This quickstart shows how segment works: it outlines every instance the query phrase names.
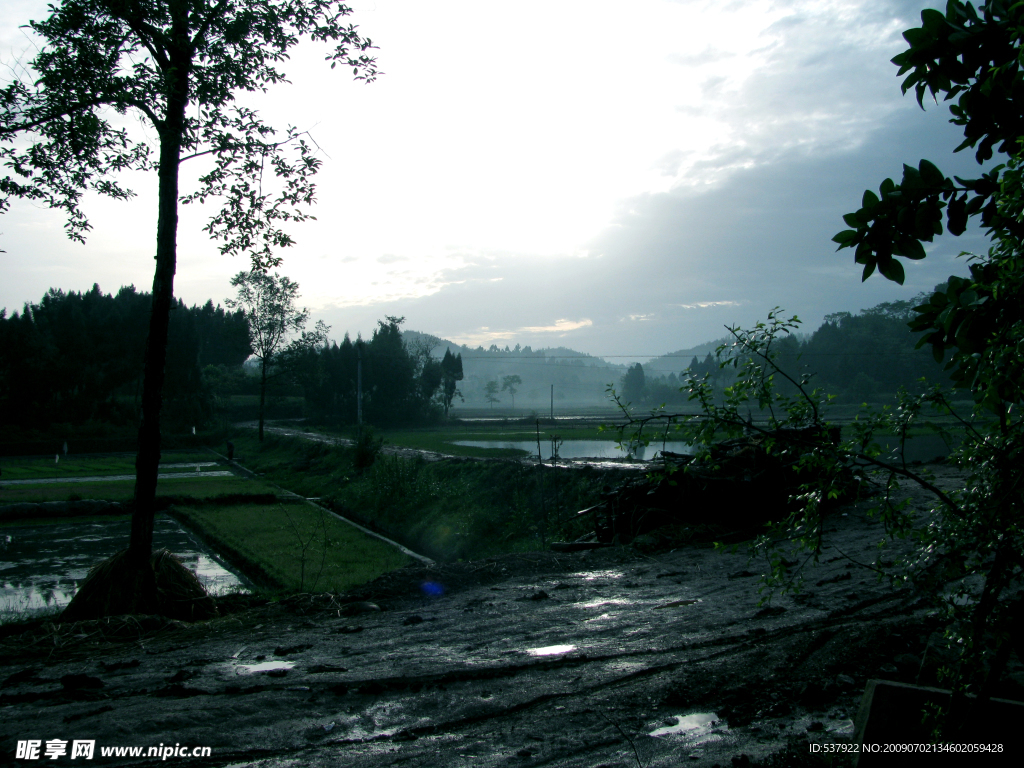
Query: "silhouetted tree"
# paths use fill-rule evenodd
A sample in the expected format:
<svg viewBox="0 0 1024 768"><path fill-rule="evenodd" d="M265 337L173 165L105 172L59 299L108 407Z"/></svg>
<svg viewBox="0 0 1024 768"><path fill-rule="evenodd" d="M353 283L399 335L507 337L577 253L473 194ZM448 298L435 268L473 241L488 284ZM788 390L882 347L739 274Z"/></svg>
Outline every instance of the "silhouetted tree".
<svg viewBox="0 0 1024 768"><path fill-rule="evenodd" d="M458 388L458 382L463 380L464 376L461 353L453 356L448 348L441 362L442 376L442 401L445 418L449 416L451 405L455 396L460 394Z"/></svg>
<svg viewBox="0 0 1024 768"><path fill-rule="evenodd" d="M0 89L0 156L13 174L0 180L0 211L7 209L12 196L32 200L66 212L68 236L82 241L89 225L79 203L86 189L124 200L133 195L110 175L125 168L158 172L158 216L152 304L147 341L133 519L128 560L141 610L154 592L149 584L155 495L160 454L160 413L177 248L178 204L225 197L227 203L211 220L205 231L223 242L222 253L248 253L255 269L278 265L272 249L292 244L281 223L308 218L301 208L314 202L313 176L321 163L294 127L277 136L252 109L233 104L237 91L259 91L285 79L276 66L303 37L334 43L329 60L352 67L358 78L374 79L374 61L365 53L372 45L341 21L351 10L344 5L324 0L62 0L46 20L28 23L43 45L22 79ZM178 185L181 162L200 155L212 162L212 170L200 177L198 190L182 198ZM114 123L130 110L152 129L132 136ZM277 195L263 187L263 168L286 180ZM157 159L151 159L150 136L154 137Z"/></svg>
<svg viewBox="0 0 1024 768"><path fill-rule="evenodd" d="M622 379L622 396L625 402L630 403L640 403L644 401L645 395L645 376L643 368L640 363L636 363L629 368Z"/></svg>
<svg viewBox="0 0 1024 768"><path fill-rule="evenodd" d="M485 386L485 396L491 408L493 408L493 404L500 401L498 397L496 396L498 391L498 381L488 381Z"/></svg>
<svg viewBox="0 0 1024 768"><path fill-rule="evenodd" d="M512 398L512 408L514 412L514 396L518 390L515 388L522 385L522 378L518 375L512 374L514 375L507 375L503 377L501 391L509 391ZM519 348L517 344L517 352Z"/></svg>
<svg viewBox="0 0 1024 768"><path fill-rule="evenodd" d="M278 355L284 351L290 337L302 333L308 320L308 309L296 307L299 286L287 277L255 270L248 272L239 272L230 282L237 290L236 298L227 300L228 306L244 309L248 321L250 342L254 357L260 361L260 395L258 437L261 443L264 438L264 422L267 381Z"/></svg>

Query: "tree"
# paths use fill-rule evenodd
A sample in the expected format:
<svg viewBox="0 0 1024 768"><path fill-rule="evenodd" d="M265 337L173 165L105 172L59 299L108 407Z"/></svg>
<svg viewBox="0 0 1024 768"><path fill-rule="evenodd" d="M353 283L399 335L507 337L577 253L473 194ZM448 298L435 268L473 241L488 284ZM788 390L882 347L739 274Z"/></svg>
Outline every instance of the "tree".
<svg viewBox="0 0 1024 768"><path fill-rule="evenodd" d="M643 401L645 393L645 375L641 363L636 363L628 369L622 380L622 394L626 402L638 403Z"/></svg>
<svg viewBox="0 0 1024 768"><path fill-rule="evenodd" d="M449 416L451 405L455 396L461 396L456 384L464 378L461 354L453 355L448 348L441 362L442 376L442 402L445 418Z"/></svg>
<svg viewBox="0 0 1024 768"><path fill-rule="evenodd" d="M970 420L953 411L944 391L935 387L915 396L902 391L895 406L859 417L842 434L824 415L830 398L810 388L810 377L789 375L778 363L783 340L797 325L797 319L782 320L777 310L751 330L730 329L735 343L719 348L720 364L738 372L717 403L709 375L689 379L684 387L701 408L700 416L659 412L630 423L640 434L652 421L679 426L685 441L704 447L724 438L756 439L766 453L794 466L802 480L786 519L774 523L753 544L770 562L767 587L799 587L803 565L819 557L824 536L823 513L855 478L882 486L876 511L888 537L911 540L915 555L891 561L879 556L872 568L900 583L912 584L938 604L953 661L943 671L955 695L933 722L944 741L965 741L997 687L1014 650L1024 660L1024 464L1022 454L1024 388L1024 213L1024 75L1017 59L1024 34L1024 4L992 0L980 9L950 0L945 14L929 9L922 11L922 26L903 33L911 48L893 59L922 104L925 92L960 98L950 108L954 123L965 128L961 149L975 146L978 162L990 159L995 148L1010 155L1008 162L973 180L948 179L928 160L905 167L901 184L883 180L878 193L865 191L860 209L843 217L849 228L833 237L840 249L853 248L866 280L876 269L886 278L902 284L904 269L896 257L925 258L923 243L942 233L943 214L950 233L961 234L969 217L978 215L994 241L986 256L971 256L970 278L952 277L912 311L911 329L923 334L918 346L930 345L936 362L945 359L957 387L970 391L977 405ZM944 492L925 470L912 467L903 459L886 461L876 435L898 435L901 455L910 429L943 428L922 421L929 406L956 420L964 438L949 459L967 474L962 486ZM932 508L920 511L893 497L901 482L912 482L932 496ZM744 411L754 408L763 422L745 418ZM906 308L895 306L880 313L900 315ZM803 553L796 567L787 556ZM852 318L827 323L841 328ZM775 386L785 380L789 393Z"/></svg>
<svg viewBox="0 0 1024 768"><path fill-rule="evenodd" d="M239 272L230 282L237 290L236 298L226 300L228 307L243 309L248 320L250 342L254 357L260 361L260 395L258 437L262 443L264 435L264 417L267 381L280 353L284 352L290 336L303 333L309 314L308 309L295 307L300 286L287 277L255 270L248 272Z"/></svg>
<svg viewBox="0 0 1024 768"><path fill-rule="evenodd" d="M507 375L503 377L501 391L509 391L512 398L512 407L514 412L514 396L518 390L515 388L522 385L522 380L520 376L515 374L511 375Z"/></svg>
<svg viewBox="0 0 1024 768"><path fill-rule="evenodd" d="M273 249L293 244L281 224L310 218L303 209L314 201L313 177L322 163L300 131L290 126L278 134L254 110L235 104L236 93L260 91L286 79L278 66L302 37L333 44L327 60L352 67L356 79L373 80L376 73L368 41L342 22L351 9L329 0L62 0L45 20L28 24L44 43L25 76L0 88L0 156L12 173L0 180L0 211L8 210L12 197L34 201L65 212L68 237L82 241L90 225L79 203L87 189L120 200L134 195L112 176L125 169L156 171L159 180L156 261L147 343L132 530L124 574L136 587L124 585L127 603L103 608L125 612L152 602L152 574L147 570L152 548L154 505L160 450L160 414L169 314L173 296L178 205L224 197L225 205L210 220L205 231L222 242L221 252L248 254L254 269L264 270L280 263ZM203 157L209 165L194 193L181 197L178 181L182 162ZM115 123L131 110L153 131L135 137ZM276 193L264 186L264 170L280 182Z"/></svg>
<svg viewBox="0 0 1024 768"><path fill-rule="evenodd" d="M488 381L485 386L485 396L491 407L493 410L493 404L500 401L498 397L496 396L498 391L498 382L496 381Z"/></svg>
<svg viewBox="0 0 1024 768"><path fill-rule="evenodd" d="M953 276L914 311L911 328L923 334L918 346L930 345L937 362L947 354L955 385L973 393L977 417L963 424L965 436L953 459L969 475L963 488L938 501L929 525L919 532L921 561L933 565L948 626L946 636L960 652L957 663L948 671L955 695L949 721L955 721L967 707L967 693L977 693L979 703L991 696L1013 649L1024 660L1024 532L1020 524L1024 498L1024 463L1020 461L1024 425L1019 412L1024 399L1024 322L1020 310L1024 297L1024 108L1023 74L1018 56L1024 33L1024 5L993 0L976 10L971 4L950 0L945 14L928 8L921 12L922 26L903 33L910 47L892 60L906 76L902 91L914 88L921 107L926 91L951 101L952 123L964 127L964 140L956 149L975 148L978 163L991 159L996 149L1010 158L977 179L946 178L930 161L921 160L917 169L905 165L902 184L883 180L878 195L866 190L859 210L843 217L849 227L832 238L842 248L853 247L866 280L876 268L888 279L903 283L903 268L894 256L918 259L926 257L922 244L942 232L943 211L949 233L961 235L970 216L978 216L994 242L986 255L970 257L969 278ZM946 407L942 393L934 392L907 405L912 410L926 400Z"/></svg>

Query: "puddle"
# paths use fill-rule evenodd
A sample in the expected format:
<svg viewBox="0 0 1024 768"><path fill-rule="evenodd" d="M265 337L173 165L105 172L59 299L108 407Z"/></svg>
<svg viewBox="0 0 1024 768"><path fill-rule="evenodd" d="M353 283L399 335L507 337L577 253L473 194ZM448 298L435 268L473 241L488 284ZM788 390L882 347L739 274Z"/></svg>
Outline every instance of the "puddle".
<svg viewBox="0 0 1024 768"><path fill-rule="evenodd" d="M624 574L620 571L610 570L604 570L602 571L580 572L568 575L572 578L581 578L587 581L593 581L599 579L617 579L622 578Z"/></svg>
<svg viewBox="0 0 1024 768"><path fill-rule="evenodd" d="M562 645L555 645L543 647L527 649L526 652L532 656L546 656L564 654L576 650L577 645L570 645L564 644Z"/></svg>
<svg viewBox="0 0 1024 768"><path fill-rule="evenodd" d="M581 603L575 604L581 608L597 608L607 606L630 605L634 604L634 601L622 599L609 599L605 600L597 600L585 603Z"/></svg>
<svg viewBox="0 0 1024 768"><path fill-rule="evenodd" d="M247 665L237 665L235 668L235 675L255 674L279 671L286 671L292 669L295 665L294 661L271 661L263 662Z"/></svg>
<svg viewBox="0 0 1024 768"><path fill-rule="evenodd" d="M828 733L837 736L852 737L855 729L855 725L852 719L844 719L827 724L826 729Z"/></svg>
<svg viewBox="0 0 1024 768"><path fill-rule="evenodd" d="M655 737L662 737L667 736L680 737L686 742L694 745L723 740L720 734L728 731L728 727L718 719L717 714L712 712L700 712L684 716L680 715L676 716L676 724L658 728L648 735Z"/></svg>

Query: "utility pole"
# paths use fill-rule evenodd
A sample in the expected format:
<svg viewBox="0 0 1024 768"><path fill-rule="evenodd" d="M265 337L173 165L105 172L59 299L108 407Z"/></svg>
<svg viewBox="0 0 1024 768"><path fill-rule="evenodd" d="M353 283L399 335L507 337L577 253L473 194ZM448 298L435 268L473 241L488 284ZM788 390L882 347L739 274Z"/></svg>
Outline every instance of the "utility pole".
<svg viewBox="0 0 1024 768"><path fill-rule="evenodd" d="M362 343L361 340L356 343L357 351L357 439L361 438L362 418Z"/></svg>
<svg viewBox="0 0 1024 768"><path fill-rule="evenodd" d="M550 410L550 417L552 421L554 420L553 413L553 391L555 385L551 384Z"/></svg>

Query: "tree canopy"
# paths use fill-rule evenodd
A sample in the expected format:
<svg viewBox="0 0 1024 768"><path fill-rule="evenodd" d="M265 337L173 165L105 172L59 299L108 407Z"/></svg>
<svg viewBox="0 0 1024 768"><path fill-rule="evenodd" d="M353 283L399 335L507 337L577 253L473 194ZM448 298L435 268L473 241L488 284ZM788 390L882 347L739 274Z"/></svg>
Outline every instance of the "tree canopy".
<svg viewBox="0 0 1024 768"><path fill-rule="evenodd" d="M131 539L127 559L135 588L125 588L126 602L115 604L99 599L100 610L126 612L153 602L153 588L147 570L152 547L154 505L160 450L160 416L177 250L178 205L220 199L223 203L204 228L224 253L248 255L254 269L264 270L280 263L275 249L293 244L283 224L310 218L305 208L314 201L313 177L321 166L313 145L292 125L279 132L262 121L257 112L236 102L238 94L260 92L287 79L280 66L302 38L332 44L327 61L351 67L356 78L371 81L376 73L370 42L344 21L351 9L333 0L64 0L51 6L48 19L28 23L43 43L40 51L13 81L0 88L0 158L11 173L0 180L0 212L8 210L14 197L34 201L64 212L70 238L82 241L90 225L80 203L86 190L122 200L134 195L116 176L122 170L156 171L159 180L154 282L147 340ZM182 162L203 157L196 191L182 197L178 181ZM130 112L152 130L135 132L122 126Z"/></svg>

